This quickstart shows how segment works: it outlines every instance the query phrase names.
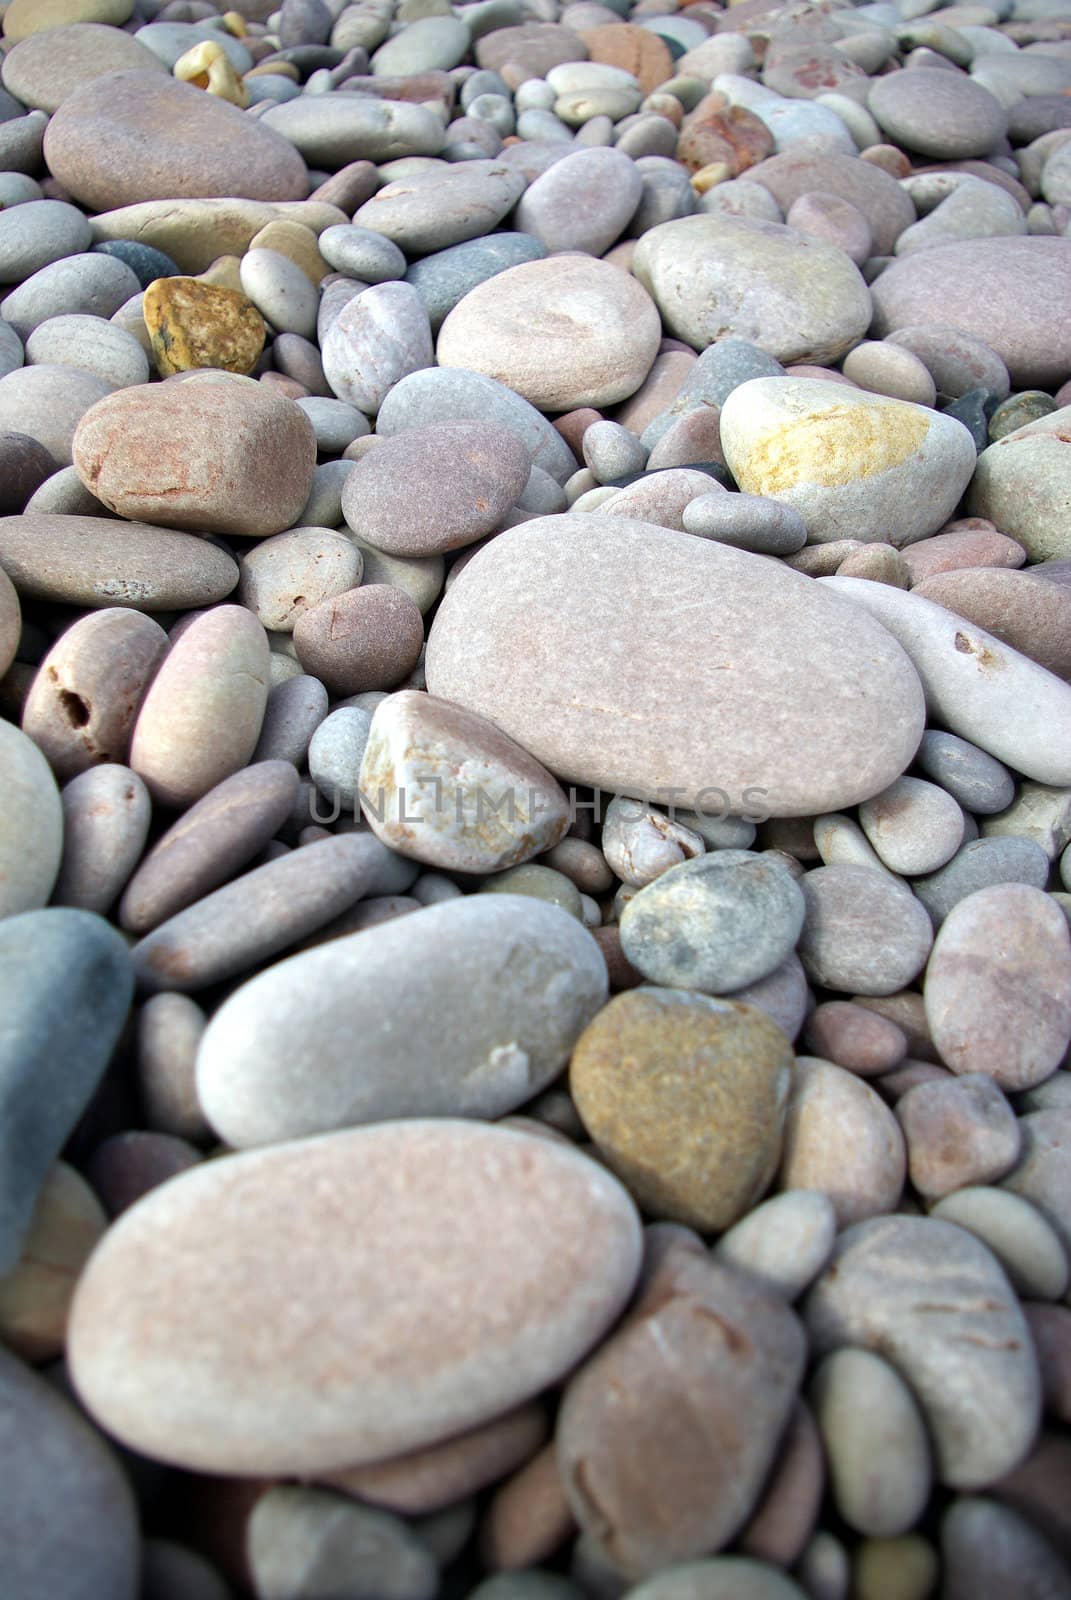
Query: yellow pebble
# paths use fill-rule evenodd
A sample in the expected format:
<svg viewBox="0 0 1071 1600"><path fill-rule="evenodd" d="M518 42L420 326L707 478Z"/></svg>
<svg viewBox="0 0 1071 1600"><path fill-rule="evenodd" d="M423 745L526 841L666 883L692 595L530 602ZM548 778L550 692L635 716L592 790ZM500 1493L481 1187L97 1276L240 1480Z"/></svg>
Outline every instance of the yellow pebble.
<svg viewBox="0 0 1071 1600"><path fill-rule="evenodd" d="M691 186L697 193L702 194L731 178L733 169L725 162L713 162L696 171L691 178Z"/></svg>
<svg viewBox="0 0 1071 1600"><path fill-rule="evenodd" d="M202 273L194 275L199 281L210 285L232 289L237 292L244 292L241 288L241 258L235 254L226 254L216 258Z"/></svg>
<svg viewBox="0 0 1071 1600"><path fill-rule="evenodd" d="M234 11L230 11L223 14L221 19L228 32L234 37L241 38L246 37L247 31L245 18L239 13Z"/></svg>
<svg viewBox="0 0 1071 1600"><path fill-rule="evenodd" d="M266 332L264 320L250 300L241 292L186 276L154 280L144 292L143 315L151 340L158 371L162 377L201 368L212 368L243 375L252 371L263 348Z"/></svg>
<svg viewBox="0 0 1071 1600"><path fill-rule="evenodd" d="M332 269L320 254L316 235L312 230L297 222L277 219L269 223L251 239L248 249L264 248L273 250L285 256L302 270L314 286L318 287L322 280Z"/></svg>
<svg viewBox="0 0 1071 1600"><path fill-rule="evenodd" d="M214 41L204 40L183 54L174 65L173 75L177 78L244 109L249 105L248 91L237 75L222 46Z"/></svg>

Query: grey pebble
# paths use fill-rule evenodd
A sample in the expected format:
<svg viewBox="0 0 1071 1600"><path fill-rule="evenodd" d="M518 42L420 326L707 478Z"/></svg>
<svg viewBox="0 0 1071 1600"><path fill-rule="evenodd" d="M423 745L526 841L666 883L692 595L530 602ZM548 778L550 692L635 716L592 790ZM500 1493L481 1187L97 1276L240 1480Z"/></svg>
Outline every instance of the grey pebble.
<svg viewBox="0 0 1071 1600"><path fill-rule="evenodd" d="M436 332L446 316L472 288L510 267L546 256L546 249L540 241L528 233L507 231L461 242L423 257L409 266L405 274L406 280L416 288L427 308L432 328Z"/></svg>
<svg viewBox="0 0 1071 1600"><path fill-rule="evenodd" d="M325 229L319 236L319 249L325 260L337 271L369 285L405 277L408 264L403 251L390 239L368 228L339 224Z"/></svg>
<svg viewBox="0 0 1071 1600"><path fill-rule="evenodd" d="M327 691L319 679L305 674L298 674L273 688L269 695L257 747L251 759L255 763L271 760L287 760L297 767L304 765L310 740L316 728L327 714L329 702Z"/></svg>
<svg viewBox="0 0 1071 1600"><path fill-rule="evenodd" d="M312 736L308 749L308 765L311 778L322 796L332 803L337 802L343 811L353 811L359 790L361 765L372 722L371 712L350 706L332 711L318 726Z"/></svg>
<svg viewBox="0 0 1071 1600"><path fill-rule="evenodd" d="M355 407L341 400L313 396L300 398L296 402L309 418L315 432L318 452L328 455L340 455L350 442L369 433L369 424L364 414Z"/></svg>
<svg viewBox="0 0 1071 1600"><path fill-rule="evenodd" d="M459 368L429 367L401 379L387 395L377 417L376 432L387 436L439 421L473 419L498 422L514 431L528 448L533 461L561 484L577 469L577 463L564 439L541 412L504 384L482 374Z"/></svg>
<svg viewBox="0 0 1071 1600"><path fill-rule="evenodd" d="M1044 890L1048 883L1050 862L1043 849L1030 839L1013 836L978 839L963 846L947 864L932 874L912 881L912 890L929 913L935 929L939 928L955 905L978 890L1002 883L1023 883Z"/></svg>
<svg viewBox="0 0 1071 1600"><path fill-rule="evenodd" d="M805 521L793 507L768 497L741 493L729 494L714 492L696 497L683 509L682 518L684 531L759 554L779 556L795 553L805 545L807 537Z"/></svg>
<svg viewBox="0 0 1071 1600"><path fill-rule="evenodd" d="M0 314L24 340L38 325L52 317L69 313L84 313L109 318L131 297L141 292L141 284L132 269L118 258L98 252L84 252L54 261L32 274L0 302Z"/></svg>
<svg viewBox="0 0 1071 1600"><path fill-rule="evenodd" d="M915 759L918 766L934 781L946 789L966 810L987 815L1005 810L1015 797L1015 782L1008 768L994 757L959 736L939 730L926 730Z"/></svg>
<svg viewBox="0 0 1071 1600"><path fill-rule="evenodd" d="M74 205L52 199L31 199L19 204L5 203L6 208L0 212L0 282L7 284L19 283L45 266L69 256L88 251L91 243L91 230L85 215Z"/></svg>

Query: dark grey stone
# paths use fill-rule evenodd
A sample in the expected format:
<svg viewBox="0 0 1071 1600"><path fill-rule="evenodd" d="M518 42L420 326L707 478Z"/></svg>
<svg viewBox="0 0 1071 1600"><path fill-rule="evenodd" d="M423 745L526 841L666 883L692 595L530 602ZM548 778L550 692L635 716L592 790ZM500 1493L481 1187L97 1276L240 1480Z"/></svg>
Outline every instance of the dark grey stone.
<svg viewBox="0 0 1071 1600"><path fill-rule="evenodd" d="M118 239L103 241L93 246L94 251L112 256L122 261L133 270L143 288L147 288L149 284L159 279L180 275L180 269L173 259L165 253L153 247L131 240Z"/></svg>
<svg viewBox="0 0 1071 1600"><path fill-rule="evenodd" d="M446 316L470 290L494 276L521 263L545 257L547 249L533 235L519 232L503 232L461 242L427 256L410 266L405 278L417 291L427 308L433 331L437 331Z"/></svg>

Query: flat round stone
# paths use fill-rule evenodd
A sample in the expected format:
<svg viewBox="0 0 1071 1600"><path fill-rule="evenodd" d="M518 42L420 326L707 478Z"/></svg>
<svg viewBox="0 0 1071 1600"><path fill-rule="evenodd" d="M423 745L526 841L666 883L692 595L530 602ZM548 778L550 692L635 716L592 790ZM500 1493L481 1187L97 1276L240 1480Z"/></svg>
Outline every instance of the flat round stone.
<svg viewBox="0 0 1071 1600"><path fill-rule="evenodd" d="M803 817L855 803L886 786L909 765L922 731L922 693L908 663L881 628L863 627L842 608L819 614L816 584L768 559L626 518L595 518L576 513L537 519L502 533L467 564L439 608L428 643L428 690L488 716L560 777L697 810ZM696 630L717 640L717 646L696 654ZM620 633L621 616L632 618L627 645Z"/></svg>
<svg viewBox="0 0 1071 1600"><path fill-rule="evenodd" d="M75 21L26 36L6 51L0 73L5 88L26 106L52 113L84 83L114 71L136 70L166 73L166 67L144 44L121 29L95 21Z"/></svg>
<svg viewBox="0 0 1071 1600"><path fill-rule="evenodd" d="M517 265L471 290L447 316L437 337L437 361L442 368L465 368L497 379L543 410L562 411L586 405L605 406L633 395L647 376L657 353L662 330L654 302L633 278L607 262L581 255L567 254Z"/></svg>
<svg viewBox="0 0 1071 1600"><path fill-rule="evenodd" d="M913 66L909 69L889 73L873 81L867 95L867 107L885 133L898 145L938 160L956 160L985 155L997 146L1007 131L1007 116L1002 102L981 84L964 75L936 68Z"/></svg>
<svg viewBox="0 0 1071 1600"><path fill-rule="evenodd" d="M217 545L176 530L138 521L120 521L102 517L28 512L21 516L0 518L0 564L21 594L86 607L126 606L147 611L195 608L224 599L239 580L237 563Z"/></svg>
<svg viewBox="0 0 1071 1600"><path fill-rule="evenodd" d="M90 1410L108 1429L146 1454L202 1471L258 1475L310 1475L420 1448L488 1420L540 1391L575 1366L618 1316L634 1285L639 1261L639 1219L620 1185L595 1164L561 1144L471 1122L418 1120L354 1130L207 1163L154 1191L110 1230L75 1294L68 1347L75 1384ZM229 1281L237 1316L221 1318L217 1284ZM167 1307L167 1316L144 1317L144 1303Z"/></svg>
<svg viewBox="0 0 1071 1600"><path fill-rule="evenodd" d="M807 872L799 882L808 908L798 952L810 979L822 987L877 996L893 994L908 985L925 966L933 940L931 922L924 908L904 883L881 867L846 864L820 867Z"/></svg>

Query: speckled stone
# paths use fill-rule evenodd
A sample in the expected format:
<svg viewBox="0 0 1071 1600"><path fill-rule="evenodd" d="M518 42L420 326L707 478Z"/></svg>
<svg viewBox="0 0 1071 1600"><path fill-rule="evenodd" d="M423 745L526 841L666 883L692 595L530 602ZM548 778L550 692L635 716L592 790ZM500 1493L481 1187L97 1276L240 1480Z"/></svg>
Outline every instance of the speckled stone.
<svg viewBox="0 0 1071 1600"><path fill-rule="evenodd" d="M450 369L431 367L403 378L388 394L377 417L376 428L378 436L393 436L412 428L452 420L476 419L500 423L518 435L529 450L533 462L562 484L578 469L575 457L562 436L535 407L506 385L479 373L458 368Z"/></svg>
<svg viewBox="0 0 1071 1600"><path fill-rule="evenodd" d="M526 189L513 214L517 228L539 239L548 252L579 251L601 256L619 237L634 214L642 194L643 180L634 162L619 149L577 149L558 162Z"/></svg>
<svg viewBox="0 0 1071 1600"><path fill-rule="evenodd" d="M438 170L434 183L422 184L401 180L385 184L353 214L354 225L382 233L408 255L426 255L486 234L510 212L525 190L523 175L502 161L482 160L456 163Z"/></svg>
<svg viewBox="0 0 1071 1600"><path fill-rule="evenodd" d="M424 304L410 284L391 280L365 288L346 302L322 338L321 347L324 374L335 395L370 416L377 413L391 388L406 376L433 365L431 330Z"/></svg>
<svg viewBox="0 0 1071 1600"><path fill-rule="evenodd" d="M560 777L653 798L675 786L674 805L710 810L711 784L720 785L722 811L802 816L855 801L881 789L908 764L921 734L922 700L913 676L879 630L853 635L858 618L841 609L819 622L814 583L764 558L625 518L596 518L575 514L538 519L502 533L464 568L439 608L428 645L428 689L488 716ZM735 668L731 683L717 654L697 657L691 647L707 595L717 633ZM623 613L635 619L627 658L606 649ZM798 656L807 670L794 676L791 717L784 710L786 662ZM859 699L863 658L875 663L866 702ZM627 734L603 713L613 705L627 708ZM795 729L807 724L808 750L802 750ZM685 614L679 604L683 591L696 597Z"/></svg>
<svg viewBox="0 0 1071 1600"><path fill-rule="evenodd" d="M927 963L933 938L929 916L905 884L883 870L863 865L832 865L808 871L799 882L808 908L798 952L810 979L824 987L879 996L893 994L912 981Z"/></svg>
<svg viewBox="0 0 1071 1600"><path fill-rule="evenodd" d="M573 1051L569 1086L582 1121L604 1157L646 1213L708 1231L722 1231L751 1209L769 1184L780 1157L781 1131L793 1057L782 1031L753 1008L652 987L616 996L580 1036Z"/></svg>
<svg viewBox="0 0 1071 1600"><path fill-rule="evenodd" d="M107 1238L78 1287L69 1344L74 1381L95 1416L144 1453L208 1471L255 1475L316 1473L429 1445L502 1413L572 1369L618 1315L636 1280L639 1239L635 1211L615 1179L561 1144L474 1123L442 1120L384 1124L205 1164L147 1196ZM221 1273L241 1286L241 1314L222 1323L213 1283ZM350 1220L381 1203L385 1192L395 1195L382 1228L353 1233ZM146 1298L169 1312L147 1321L137 1309ZM374 944L414 920L405 918L377 933ZM396 1294L400 1273L410 1286L403 1301ZM247 1339L250 1325L261 1330L254 1350ZM472 1332L481 1329L475 1363ZM559 1214L569 1226L546 1225Z"/></svg>
<svg viewBox="0 0 1071 1600"><path fill-rule="evenodd" d="M946 789L965 809L977 814L989 815L1005 810L1015 797L1015 783L1009 770L985 752L955 735L938 730L926 730L917 752L916 763L929 777Z"/></svg>
<svg viewBox="0 0 1071 1600"><path fill-rule="evenodd" d="M848 1344L879 1351L908 1382L922 1408L934 1446L936 1475L941 1484L963 1490L990 1483L1018 1464L1033 1442L1040 1415L1040 1384L1036 1355L1017 1300L993 1253L961 1227L924 1217L893 1216L868 1219L841 1232L831 1263L812 1290L806 1303L806 1319L816 1354Z"/></svg>
<svg viewBox="0 0 1071 1600"><path fill-rule="evenodd" d="M990 1076L977 1073L916 1084L896 1101L896 1113L907 1143L909 1176L915 1189L927 1199L935 1199L966 1186L999 1182L1015 1165L1021 1148L1018 1122L1008 1101Z"/></svg>
<svg viewBox="0 0 1071 1600"><path fill-rule="evenodd" d="M1009 433L981 453L967 504L972 513L989 519L1023 546L1031 563L1061 558L1071 554L1071 520L1067 517L1068 475L1066 435L1071 415L1071 407L1064 407Z"/></svg>
<svg viewBox="0 0 1071 1600"><path fill-rule="evenodd" d="M245 374L252 372L265 342L266 331L263 317L246 295L235 290L186 277L175 276L157 279L146 288L142 304L145 324L149 334L157 369L162 376L205 367Z"/></svg>
<svg viewBox="0 0 1071 1600"><path fill-rule="evenodd" d="M907 775L898 779L887 789L862 804L859 809L860 825L881 861L890 871L906 875L916 875L936 871L951 859L963 840L965 820L957 801L941 787Z"/></svg>
<svg viewBox="0 0 1071 1600"><path fill-rule="evenodd" d="M336 695L347 695L374 689L390 689L402 682L415 667L424 641L423 619L415 602L401 590L386 584L367 584L321 602L299 615L294 627L294 645L303 670L317 677Z"/></svg>

